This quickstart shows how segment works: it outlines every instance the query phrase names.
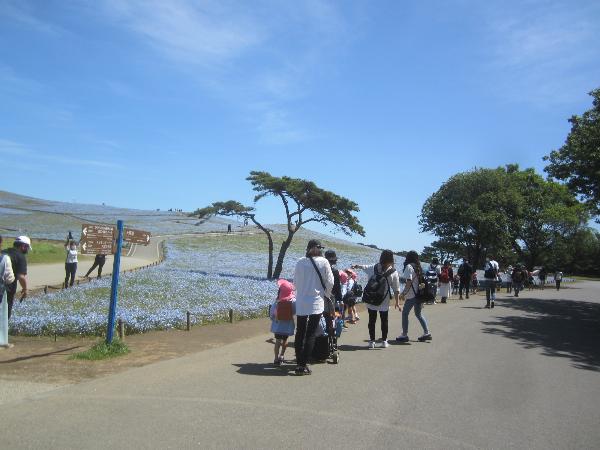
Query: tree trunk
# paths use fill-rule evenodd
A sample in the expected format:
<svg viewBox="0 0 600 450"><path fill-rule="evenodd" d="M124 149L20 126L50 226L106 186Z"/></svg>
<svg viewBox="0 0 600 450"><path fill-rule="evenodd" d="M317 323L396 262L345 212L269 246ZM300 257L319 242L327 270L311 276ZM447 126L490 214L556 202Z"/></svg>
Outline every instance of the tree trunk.
<svg viewBox="0 0 600 450"><path fill-rule="evenodd" d="M267 278L272 279L274 278L272 274L273 272L273 242L271 234L269 230L265 228L252 217L250 217L257 227L267 235L268 243L268 259Z"/></svg>
<svg viewBox="0 0 600 450"><path fill-rule="evenodd" d="M295 232L288 230L288 236L286 239L281 245L277 261L273 275L273 278L279 278L282 271L284 258L287 251L292 241Z"/></svg>

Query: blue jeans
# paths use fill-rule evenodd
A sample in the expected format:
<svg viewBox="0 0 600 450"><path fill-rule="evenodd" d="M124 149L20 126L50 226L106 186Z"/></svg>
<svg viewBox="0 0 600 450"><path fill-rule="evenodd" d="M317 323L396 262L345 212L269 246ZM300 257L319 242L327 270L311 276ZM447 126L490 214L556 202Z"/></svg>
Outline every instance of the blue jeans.
<svg viewBox="0 0 600 450"><path fill-rule="evenodd" d="M496 281L491 279L487 279L485 280L486 290L486 300L489 305L490 301L491 300L495 300L496 286Z"/></svg>
<svg viewBox="0 0 600 450"><path fill-rule="evenodd" d="M402 311L402 324L403 334L406 335L408 334L408 326L409 322L408 318L411 310L414 306L415 315L419 321L422 327L425 334L429 334L428 326L427 322L425 318L422 314L422 303L418 302L413 298L405 301Z"/></svg>

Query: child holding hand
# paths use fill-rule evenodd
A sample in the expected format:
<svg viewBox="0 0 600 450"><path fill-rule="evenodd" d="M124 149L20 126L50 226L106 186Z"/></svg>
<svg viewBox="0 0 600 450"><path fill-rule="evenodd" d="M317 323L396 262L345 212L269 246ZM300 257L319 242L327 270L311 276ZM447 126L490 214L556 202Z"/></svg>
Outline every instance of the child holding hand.
<svg viewBox="0 0 600 450"><path fill-rule="evenodd" d="M270 308L271 330L274 334L275 340L274 355L275 353L274 365L279 366L284 360L284 355L287 348L288 341L288 337L294 335L295 325L293 318L295 314L295 304L294 285L288 281L280 278L277 282L279 287L277 298Z"/></svg>

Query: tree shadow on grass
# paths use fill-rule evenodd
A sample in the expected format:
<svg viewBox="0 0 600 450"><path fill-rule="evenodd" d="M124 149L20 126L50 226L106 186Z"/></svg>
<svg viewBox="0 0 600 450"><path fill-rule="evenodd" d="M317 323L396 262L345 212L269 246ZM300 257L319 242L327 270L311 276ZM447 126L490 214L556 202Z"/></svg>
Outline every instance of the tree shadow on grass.
<svg viewBox="0 0 600 450"><path fill-rule="evenodd" d="M526 299L522 301L514 301L496 300L498 304L505 308L526 313L525 315L498 317L496 321L484 321L484 332L501 336L515 340L526 349L540 348L545 356L570 358L576 368L595 371L600 371L600 310L600 304L582 301Z"/></svg>

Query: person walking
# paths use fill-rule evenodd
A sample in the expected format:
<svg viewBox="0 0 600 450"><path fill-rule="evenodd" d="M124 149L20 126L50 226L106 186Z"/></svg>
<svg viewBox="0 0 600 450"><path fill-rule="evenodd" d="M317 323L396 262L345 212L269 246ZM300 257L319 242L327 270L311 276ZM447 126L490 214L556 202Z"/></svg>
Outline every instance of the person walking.
<svg viewBox="0 0 600 450"><path fill-rule="evenodd" d="M477 271L473 269L473 273L471 281L472 291L473 294L477 294L478 290L478 286L479 284L478 280Z"/></svg>
<svg viewBox="0 0 600 450"><path fill-rule="evenodd" d="M340 278L340 273L336 266L337 262L337 256L335 250L327 250L324 255L325 259L329 262L334 281L331 293L331 297L329 299L325 299L323 315L326 323L326 332L330 335L334 332L333 325L336 309L342 308L342 288Z"/></svg>
<svg viewBox="0 0 600 450"><path fill-rule="evenodd" d="M8 316L10 318L12 314L12 310L15 296L19 284L21 287L21 295L20 299L21 303L28 295L27 282L27 262L26 255L31 248L31 240L26 236L20 236L15 239L12 247L2 252L10 258L11 266L14 276L14 281L6 287L7 294Z"/></svg>
<svg viewBox="0 0 600 450"><path fill-rule="evenodd" d="M438 277L439 282L438 285L441 299L441 303L447 303L447 300L450 295L450 284L454 276L452 267L450 265L450 261L446 260L440 270L440 273Z"/></svg>
<svg viewBox="0 0 600 450"><path fill-rule="evenodd" d="M308 242L305 256L296 263L294 275L294 284L296 288L296 311L297 317L295 345L297 364L295 371L296 375L310 375L311 371L307 365L308 359L312 353L315 341L315 332L324 309L325 298L330 296L334 281L333 274L329 262L322 255L323 246L319 240L313 239Z"/></svg>
<svg viewBox="0 0 600 450"><path fill-rule="evenodd" d="M389 304L393 294L397 303L400 290L400 286L398 273L394 267L394 253L390 250L383 250L379 259L379 263L372 265L353 265L352 268L363 270L370 279L375 276L386 278L387 288L386 294L382 302L378 305L366 304L369 317L368 325L369 337L368 349L374 349L376 344L376 330L377 315L379 314L381 325L381 339L380 346L386 349L389 345L387 338L388 336L388 328Z"/></svg>
<svg viewBox="0 0 600 450"><path fill-rule="evenodd" d="M505 273L506 275L507 282L506 291L507 294L512 292L513 287L512 274L514 269L512 265L509 265Z"/></svg>
<svg viewBox="0 0 600 450"><path fill-rule="evenodd" d="M77 268L78 258L78 254L77 245L75 241L68 238L64 246L66 251L65 270L65 275L64 288L69 288L67 287L73 286L75 279ZM71 234L69 231L69 237Z"/></svg>
<svg viewBox="0 0 600 450"><path fill-rule="evenodd" d="M497 262L491 258L487 257L486 262L484 266L484 276L486 295L486 304L485 308L494 308L495 299L496 295L496 284L498 277L499 270L499 266Z"/></svg>
<svg viewBox="0 0 600 450"><path fill-rule="evenodd" d="M5 293L9 285L11 285L15 280L14 274L12 268L12 264L9 256L5 254L0 254L0 302L2 301L4 293ZM2 245L2 236L0 236L0 250Z"/></svg>
<svg viewBox="0 0 600 450"><path fill-rule="evenodd" d="M277 297L275 301L270 308L271 327L270 330L274 335L275 340L274 353L274 365L279 366L284 362L284 357L288 342L288 337L294 335L295 326L293 318L295 314L295 305L294 288L293 284L288 281L280 278L277 282L279 287Z"/></svg>
<svg viewBox="0 0 600 450"><path fill-rule="evenodd" d="M358 292L357 275L355 271L349 268L344 270L347 275L347 282L343 289L343 300L345 308L346 315L346 319L348 319L351 324L355 323L359 320L359 316L356 310L356 304L358 296Z"/></svg>
<svg viewBox="0 0 600 450"><path fill-rule="evenodd" d="M554 275L554 278L556 286L556 290L558 291L560 290L560 286L563 276L563 275L562 271L558 270L557 270Z"/></svg>
<svg viewBox="0 0 600 450"><path fill-rule="evenodd" d="M402 334L395 339L400 343L405 343L409 342L408 332L410 311L414 308L415 315L421 324L424 334L418 338L418 341L423 342L432 340L427 321L422 312L423 305L416 297L419 287L420 281L423 277L422 269L418 257L418 253L413 250L407 253L404 263L404 269L402 277L405 282L405 286L398 299L396 299L395 308L402 312Z"/></svg>
<svg viewBox="0 0 600 450"><path fill-rule="evenodd" d="M102 254L96 254L95 257L93 264L86 274L85 273L85 278L88 278L91 272L97 267L98 269L97 278L100 279L102 274L103 267L106 261L106 255Z"/></svg>
<svg viewBox="0 0 600 450"><path fill-rule="evenodd" d="M428 269L427 274L430 274L433 278L433 273L438 278L438 282L436 287L435 285L435 294L434 294L432 303L437 304L436 298L437 298L438 289L439 285L439 279L441 271L441 269L439 265L439 260L437 257L433 257Z"/></svg>
<svg viewBox="0 0 600 450"><path fill-rule="evenodd" d="M469 295L471 279L473 275L473 269L469 262L468 258L463 258L463 262L461 264L458 269L458 274L460 278L459 291L459 299L462 300L463 298L463 289L467 299L469 299Z"/></svg>
<svg viewBox="0 0 600 450"><path fill-rule="evenodd" d="M542 290L544 290L547 276L547 272L545 268L543 267L541 267L540 271L539 269L538 277L540 282L540 286Z"/></svg>
<svg viewBox="0 0 600 450"><path fill-rule="evenodd" d="M514 292L514 297L519 297L519 293L523 288L523 284L525 280L527 275L525 274L523 269L520 264L517 264L513 270L511 276Z"/></svg>

